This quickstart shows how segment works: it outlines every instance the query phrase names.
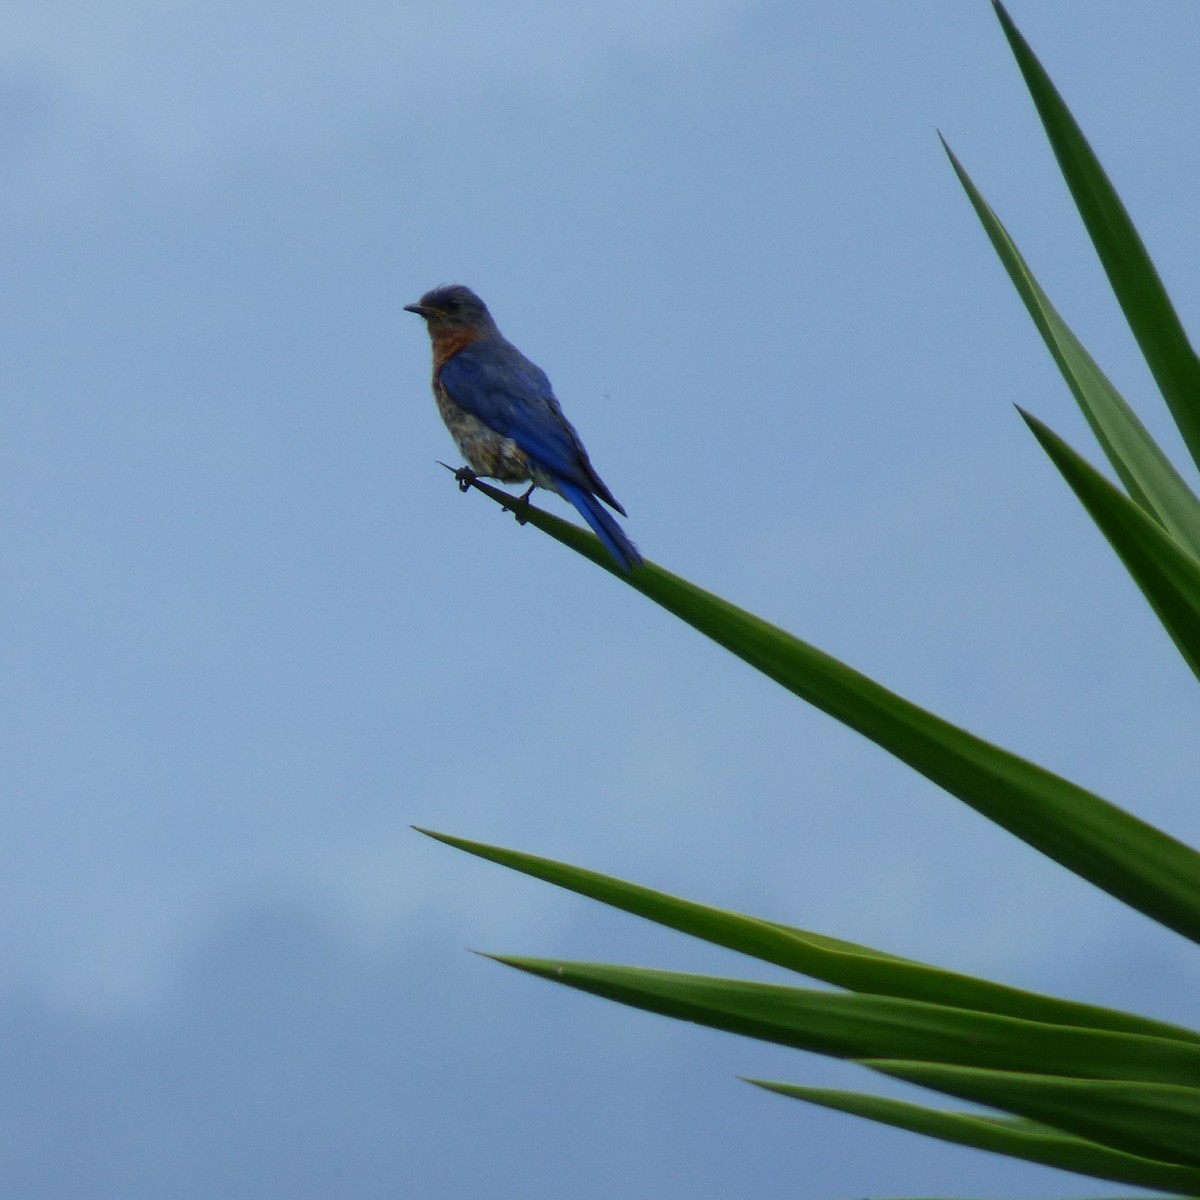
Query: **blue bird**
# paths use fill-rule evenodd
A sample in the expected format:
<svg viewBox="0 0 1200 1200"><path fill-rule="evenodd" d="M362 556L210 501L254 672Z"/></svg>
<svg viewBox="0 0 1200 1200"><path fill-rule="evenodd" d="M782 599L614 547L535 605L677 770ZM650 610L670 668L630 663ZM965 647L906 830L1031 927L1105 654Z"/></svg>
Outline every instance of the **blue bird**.
<svg viewBox="0 0 1200 1200"><path fill-rule="evenodd" d="M574 505L620 566L628 572L643 562L640 553L601 502L623 515L628 515L593 468L575 429L565 418L546 374L503 337L484 302L466 286L452 285L429 290L418 302L404 307L425 319L433 350L433 392L443 420L467 462L470 471L457 473L464 489L476 473L506 482L532 481L521 499L526 501L536 486L558 493Z"/></svg>

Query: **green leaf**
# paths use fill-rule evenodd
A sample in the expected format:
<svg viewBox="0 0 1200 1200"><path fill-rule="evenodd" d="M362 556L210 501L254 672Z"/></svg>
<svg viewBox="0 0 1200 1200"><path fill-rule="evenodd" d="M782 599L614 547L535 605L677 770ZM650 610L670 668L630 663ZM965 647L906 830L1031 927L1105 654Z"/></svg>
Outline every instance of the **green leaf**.
<svg viewBox="0 0 1200 1200"><path fill-rule="evenodd" d="M946 1141L1112 1181L1184 1194L1200 1193L1200 1170L1164 1163L1119 1151L1025 1120L937 1110L899 1100L840 1090L808 1087L750 1078L750 1083L779 1094Z"/></svg>
<svg viewBox="0 0 1200 1200"><path fill-rule="evenodd" d="M906 700L803 641L649 562L625 576L592 534L476 480L474 486L508 509L518 506L522 519L586 556L798 696L872 740L968 805L1064 866L1133 907L1187 937L1200 942L1200 854L1129 813L1041 767L979 739Z"/></svg>
<svg viewBox="0 0 1200 1200"><path fill-rule="evenodd" d="M560 862L426 830L420 831L440 842L704 940L856 992L906 998L1047 1023L1147 1035L1200 1045L1200 1033L1121 1011L1082 1004L1012 988L890 955L878 950L804 930L703 905Z"/></svg>
<svg viewBox="0 0 1200 1200"><path fill-rule="evenodd" d="M1170 1164L1200 1168L1200 1089L1173 1085L1105 1079L1054 1078L1044 1075L907 1061L863 1060L864 1065L885 1074L1037 1121L1115 1149Z"/></svg>
<svg viewBox="0 0 1200 1200"><path fill-rule="evenodd" d="M1200 561L1179 547L1163 530L1045 425L1023 410L1021 415L1132 575L1193 672L1200 678Z"/></svg>
<svg viewBox="0 0 1200 1200"><path fill-rule="evenodd" d="M1122 310L1194 460L1200 464L1200 364L1141 239L1124 206L1087 141L1049 77L999 1L996 11L1068 186Z"/></svg>
<svg viewBox="0 0 1200 1200"><path fill-rule="evenodd" d="M1086 419L1130 496L1144 509L1155 516L1176 539L1194 553L1200 554L1200 503L1175 468L1048 299L1004 227L943 139L943 146L996 251Z"/></svg>
<svg viewBox="0 0 1200 1200"><path fill-rule="evenodd" d="M589 993L671 1017L835 1057L922 1060L1007 1071L1116 1079L1200 1086L1200 1048L1173 1040L1044 1024L915 1001L832 992L615 965L501 956L492 956L504 964Z"/></svg>

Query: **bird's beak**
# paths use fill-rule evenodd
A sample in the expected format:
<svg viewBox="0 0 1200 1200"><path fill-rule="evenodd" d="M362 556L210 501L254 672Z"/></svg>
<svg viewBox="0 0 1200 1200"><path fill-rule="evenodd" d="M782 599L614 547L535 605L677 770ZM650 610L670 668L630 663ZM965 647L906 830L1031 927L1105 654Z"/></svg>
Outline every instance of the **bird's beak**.
<svg viewBox="0 0 1200 1200"><path fill-rule="evenodd" d="M428 306L417 303L404 306L404 310L411 312L426 318L433 314L436 310Z"/></svg>

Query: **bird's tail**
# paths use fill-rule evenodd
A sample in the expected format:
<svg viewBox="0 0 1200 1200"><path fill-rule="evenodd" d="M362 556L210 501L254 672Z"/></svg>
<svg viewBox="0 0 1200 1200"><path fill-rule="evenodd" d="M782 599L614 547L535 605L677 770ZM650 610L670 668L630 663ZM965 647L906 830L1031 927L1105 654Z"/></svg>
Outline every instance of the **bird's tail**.
<svg viewBox="0 0 1200 1200"><path fill-rule="evenodd" d="M561 492L577 509L620 566L627 572L642 564L642 557L636 547L629 539L617 522L602 505L596 496L571 483L560 483Z"/></svg>

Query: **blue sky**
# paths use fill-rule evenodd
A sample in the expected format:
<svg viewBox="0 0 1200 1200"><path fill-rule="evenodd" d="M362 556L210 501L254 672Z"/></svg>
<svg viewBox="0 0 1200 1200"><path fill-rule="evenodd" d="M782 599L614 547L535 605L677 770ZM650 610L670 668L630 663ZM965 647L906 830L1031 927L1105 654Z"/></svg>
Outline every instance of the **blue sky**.
<svg viewBox="0 0 1200 1200"><path fill-rule="evenodd" d="M504 970L466 948L753 974L750 966L425 841L413 823L562 858L650 885L1029 987L1188 1021L1200 974L1184 943L1092 891L549 540L457 490L435 461L454 455L429 395L427 337L402 306L442 281L473 285L511 338L547 370L646 556L775 621L970 729L1058 770L1192 842L1199 841L1195 683L1011 407L1028 407L1096 459L1085 428L977 225L935 139L940 128L1003 217L1060 307L1157 434L1176 445L1075 218L988 3L773 3L314 3L10 0L0 21L0 229L8 300L0 309L4 550L0 879L0 1193L41 1198L555 1196L1073 1195L1089 1184L814 1111L746 1088L736 1074L859 1087L873 1083L851 1067L625 1011ZM1110 168L1189 327L1200 321L1195 154L1200 8L1012 1L1012 10Z"/></svg>

